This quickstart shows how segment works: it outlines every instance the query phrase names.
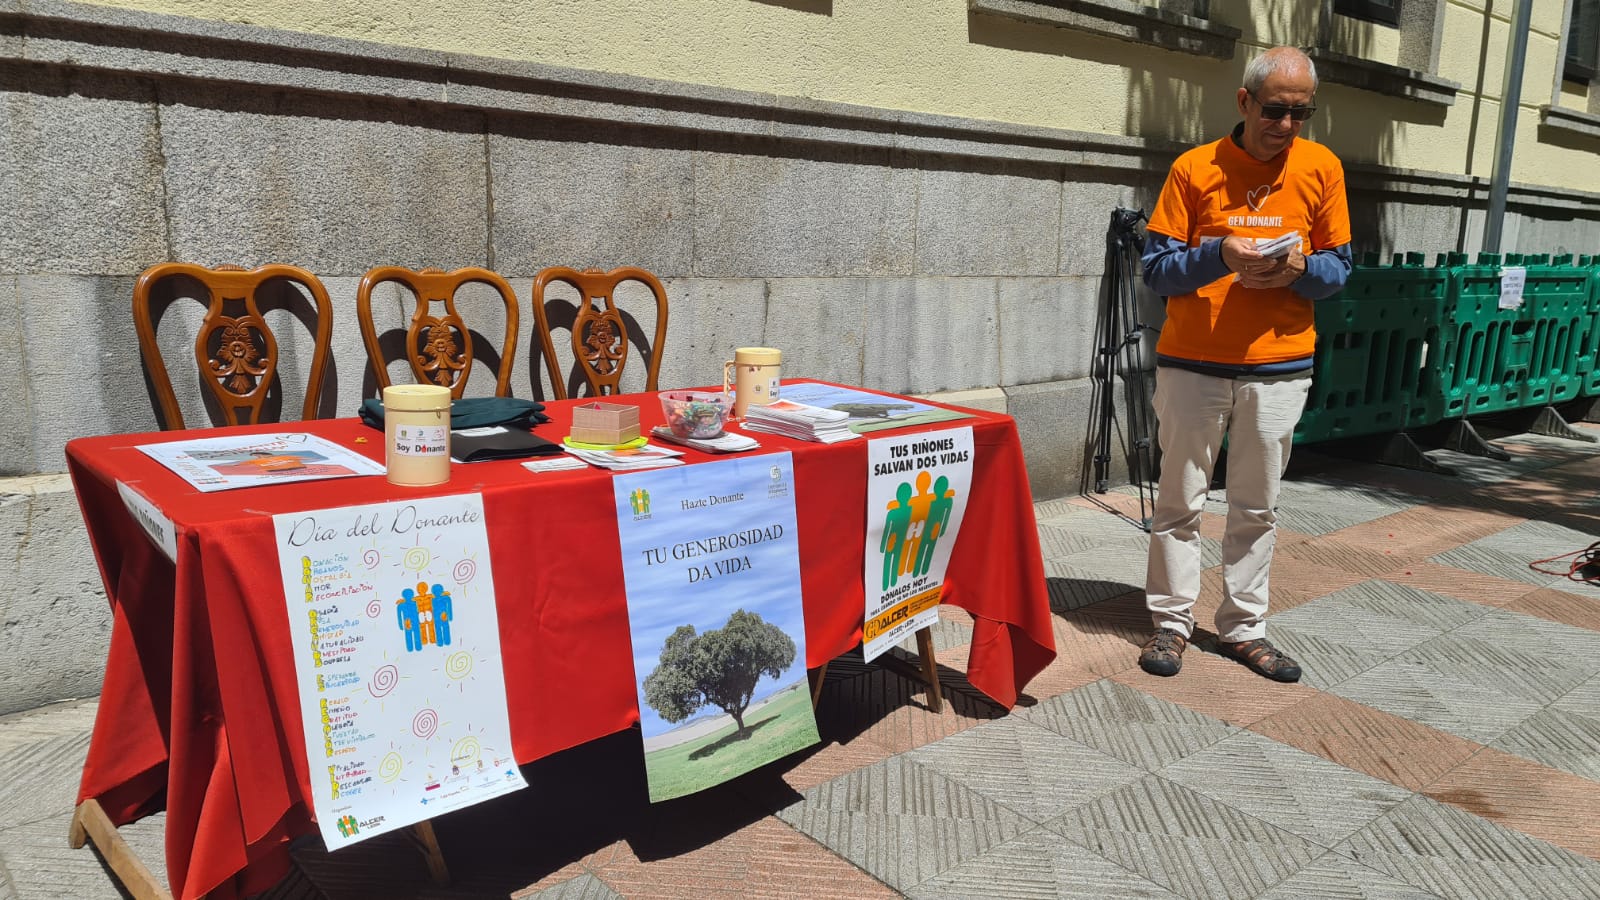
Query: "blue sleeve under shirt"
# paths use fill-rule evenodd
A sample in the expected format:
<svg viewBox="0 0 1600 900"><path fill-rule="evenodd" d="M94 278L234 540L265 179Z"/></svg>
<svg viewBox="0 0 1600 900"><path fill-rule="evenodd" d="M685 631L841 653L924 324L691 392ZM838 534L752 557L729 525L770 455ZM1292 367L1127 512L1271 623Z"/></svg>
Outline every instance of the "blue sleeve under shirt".
<svg viewBox="0 0 1600 900"><path fill-rule="evenodd" d="M1144 283L1153 291L1165 297L1190 293L1229 274L1230 270L1221 257L1221 238L1203 239L1199 247L1189 247L1186 242L1155 231L1147 231L1142 263ZM1305 257L1306 270L1290 287L1297 294L1312 301L1336 295L1345 285L1352 267L1352 252L1349 243L1336 247L1317 251Z"/></svg>

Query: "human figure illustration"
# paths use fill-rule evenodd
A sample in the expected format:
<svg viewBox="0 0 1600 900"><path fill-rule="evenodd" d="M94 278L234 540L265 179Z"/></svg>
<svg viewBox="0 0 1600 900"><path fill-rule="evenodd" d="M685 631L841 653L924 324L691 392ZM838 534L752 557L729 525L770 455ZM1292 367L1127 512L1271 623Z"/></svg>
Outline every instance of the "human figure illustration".
<svg viewBox="0 0 1600 900"><path fill-rule="evenodd" d="M422 645L418 604L415 599L415 592L408 588L401 591L401 599L396 601L397 615L397 623L404 633L408 652L420 650Z"/></svg>
<svg viewBox="0 0 1600 900"><path fill-rule="evenodd" d="M451 623L453 619L453 601L451 596L444 588L442 584L434 583L432 587L432 604L435 617L435 628L438 646L448 646L451 642Z"/></svg>
<svg viewBox="0 0 1600 900"><path fill-rule="evenodd" d="M928 514L934 497L930 489L932 477L927 471L920 471L916 479L917 493L910 501L910 522L907 533L907 547L901 561L900 575L911 575L919 555L927 525Z"/></svg>
<svg viewBox="0 0 1600 900"><path fill-rule="evenodd" d="M434 598L432 594L428 592L428 584L419 582L416 586L416 598L420 628L420 636L422 645L436 644L435 616L433 604Z"/></svg>
<svg viewBox="0 0 1600 900"><path fill-rule="evenodd" d="M908 482L902 482L897 489L897 499L888 504L884 524L884 532L880 544L880 552L884 553L884 565L882 581L882 589L886 591L897 582L905 549L906 536L910 525L912 488Z"/></svg>
<svg viewBox="0 0 1600 900"><path fill-rule="evenodd" d="M936 545L947 529L952 511L955 492L948 489L948 477L940 476L934 483L931 501L927 511L927 524L919 546L913 574L919 576L926 574L931 567Z"/></svg>

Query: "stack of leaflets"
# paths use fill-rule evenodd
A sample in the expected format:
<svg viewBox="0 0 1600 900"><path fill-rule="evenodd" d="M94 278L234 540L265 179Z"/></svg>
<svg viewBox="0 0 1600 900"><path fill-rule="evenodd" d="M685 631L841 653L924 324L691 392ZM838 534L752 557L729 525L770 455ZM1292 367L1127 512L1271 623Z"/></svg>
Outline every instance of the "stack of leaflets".
<svg viewBox="0 0 1600 900"><path fill-rule="evenodd" d="M653 436L660 439L710 453L727 453L740 452L760 448L759 442L747 436L727 431L714 438L685 438L677 436L668 426L655 426L652 431Z"/></svg>
<svg viewBox="0 0 1600 900"><path fill-rule="evenodd" d="M683 465L682 451L646 443L642 446L603 450L583 449L571 446L565 448L566 452L591 465L618 471L631 471L652 468Z"/></svg>
<svg viewBox="0 0 1600 900"><path fill-rule="evenodd" d="M749 405L746 410L744 428L753 431L772 433L814 442L831 443L859 438L860 435L850 430L848 412L803 404L788 400L780 399L766 405Z"/></svg>
<svg viewBox="0 0 1600 900"><path fill-rule="evenodd" d="M1292 248L1300 244L1300 236L1298 231L1291 231L1276 238L1265 238L1257 237L1254 241L1255 249L1263 255L1269 258L1287 256Z"/></svg>

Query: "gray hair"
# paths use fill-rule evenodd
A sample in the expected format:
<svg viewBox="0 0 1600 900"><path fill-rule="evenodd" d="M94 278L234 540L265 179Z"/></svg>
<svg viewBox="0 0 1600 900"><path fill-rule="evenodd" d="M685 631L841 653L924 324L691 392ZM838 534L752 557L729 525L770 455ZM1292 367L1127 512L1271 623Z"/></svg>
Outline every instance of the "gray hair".
<svg viewBox="0 0 1600 900"><path fill-rule="evenodd" d="M1287 47L1276 47L1268 50L1254 58L1246 67L1243 79L1243 88L1253 95L1260 90L1267 78L1272 75L1294 70L1303 65L1313 82L1313 93L1317 88L1319 83L1314 63L1309 56L1297 48Z"/></svg>

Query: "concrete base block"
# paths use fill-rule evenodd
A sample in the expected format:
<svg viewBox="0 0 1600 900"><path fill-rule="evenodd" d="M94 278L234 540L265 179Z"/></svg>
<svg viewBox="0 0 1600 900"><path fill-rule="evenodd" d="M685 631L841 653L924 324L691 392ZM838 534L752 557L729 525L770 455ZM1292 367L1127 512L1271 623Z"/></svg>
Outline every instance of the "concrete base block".
<svg viewBox="0 0 1600 900"><path fill-rule="evenodd" d="M1098 412L1093 406L1095 384L1090 378L1071 381L1009 387L1005 389L1009 413L1016 419L1024 451L1033 497L1042 500L1080 493L1087 473L1092 488L1094 448L1090 444L1093 423ZM1111 484L1123 484L1128 482L1128 467L1122 448L1122 436L1128 432L1125 392L1119 383L1115 396L1118 431L1112 433L1112 457L1108 477ZM1148 417L1152 428L1155 420L1153 414Z"/></svg>
<svg viewBox="0 0 1600 900"><path fill-rule="evenodd" d="M948 391L918 395L913 395L930 401L996 413L1005 414L1009 412L1005 390L998 388L979 389Z"/></svg>
<svg viewBox="0 0 1600 900"><path fill-rule="evenodd" d="M9 536L0 570L11 590L0 592L0 644L9 650L0 656L0 715L33 708L57 700L89 696L99 693L112 617L69 479L65 474L0 479L0 533Z"/></svg>

